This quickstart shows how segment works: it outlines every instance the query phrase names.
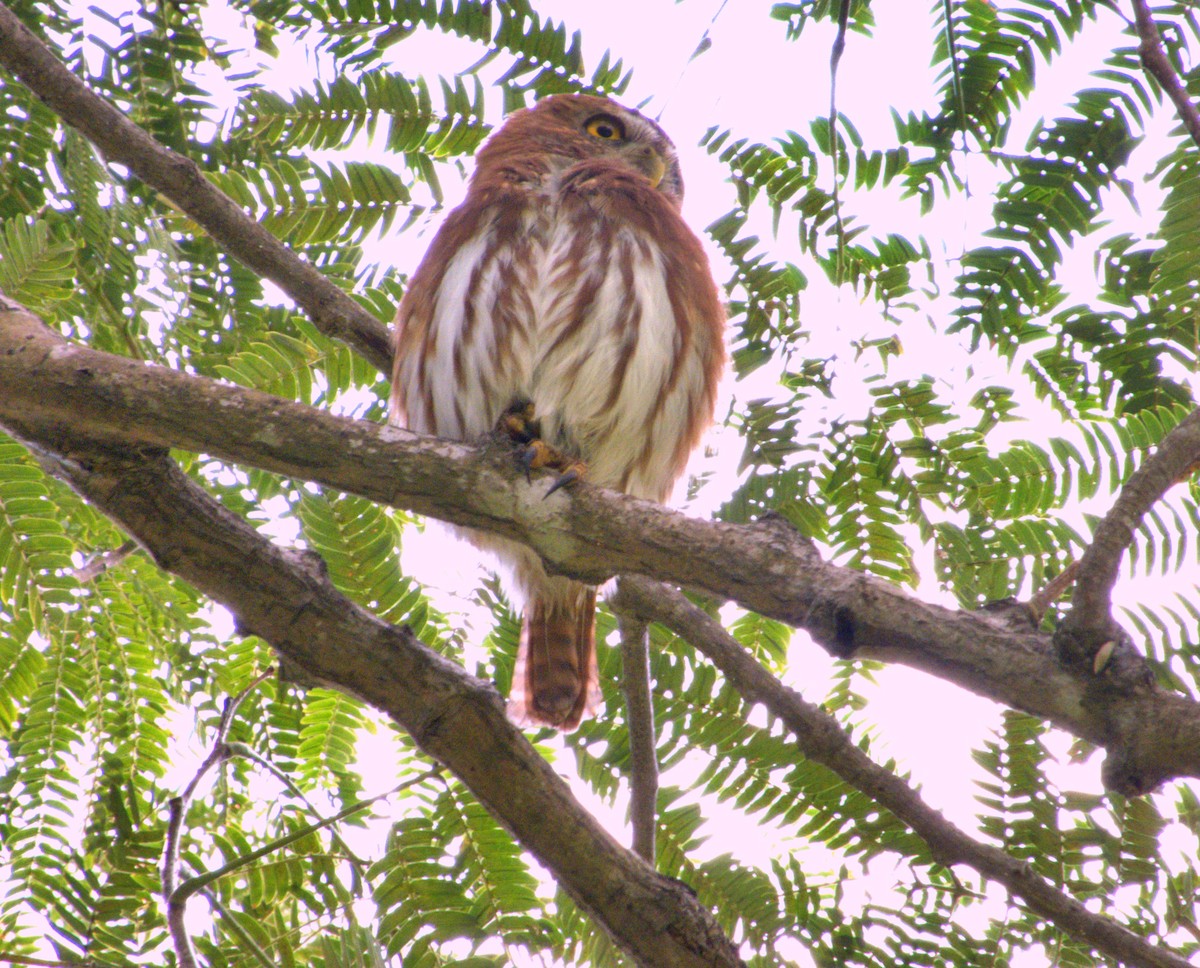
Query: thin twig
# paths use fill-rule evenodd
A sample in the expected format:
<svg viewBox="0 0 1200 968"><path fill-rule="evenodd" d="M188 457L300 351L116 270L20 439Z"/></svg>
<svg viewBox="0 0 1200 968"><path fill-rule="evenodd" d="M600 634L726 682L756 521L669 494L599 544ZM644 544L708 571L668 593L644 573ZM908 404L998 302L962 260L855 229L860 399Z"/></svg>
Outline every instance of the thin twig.
<svg viewBox="0 0 1200 968"><path fill-rule="evenodd" d="M1056 576L1052 579L1030 599L1028 605L1034 625L1040 624L1046 613L1054 602L1058 601L1074 583L1080 567L1078 561L1072 561Z"/></svg>
<svg viewBox="0 0 1200 968"><path fill-rule="evenodd" d="M134 540L126 540L118 548L96 554L73 572L74 579L82 584L90 583L112 568L115 567L139 547Z"/></svg>
<svg viewBox="0 0 1200 968"><path fill-rule="evenodd" d="M406 781L389 791L364 800L357 801L327 818L323 818L273 840L241 856L218 868L191 877L176 888L175 897L182 903L199 891L211 884L259 859L300 841L321 830L330 827L340 821L363 811L372 805L401 791L440 774L443 769L439 766L435 766Z"/></svg>
<svg viewBox="0 0 1200 968"><path fill-rule="evenodd" d="M344 341L388 376L391 370L391 349L387 328L318 270L305 261L244 212L238 204L214 186L192 160L160 144L106 100L93 92L5 5L0 2L0 61L68 124L94 144L108 161L123 165L144 182L163 193L227 251L257 274L272 281L306 311L320 331Z"/></svg>
<svg viewBox="0 0 1200 968"><path fill-rule="evenodd" d="M224 930L228 931L262 968L278 968L276 963L258 941L247 929L224 905L214 891L204 888L200 893L220 918ZM186 865L181 865L181 869L187 870Z"/></svg>
<svg viewBox="0 0 1200 968"><path fill-rule="evenodd" d="M631 848L653 866L656 862L655 837L657 818L658 773L656 731L650 684L649 640L647 624L635 615L623 612L617 608L621 644L622 666L622 690L624 695L629 736L631 769L630 784L630 817L633 835Z"/></svg>
<svg viewBox="0 0 1200 968"><path fill-rule="evenodd" d="M247 745L240 743L228 743L227 747L230 755L246 759L255 764L272 776L286 788L290 794L301 802L309 812L323 822L326 822L316 807L308 798L301 789L287 774ZM366 880L366 863L357 856L336 830L331 827L330 836L332 844L342 851L350 865L358 882Z"/></svg>
<svg viewBox="0 0 1200 968"><path fill-rule="evenodd" d="M272 671L268 670L258 675L238 696L226 699L209 754L201 764L181 795L170 799L168 807L168 819L161 873L162 894L167 906L167 923L178 964L184 968L196 968L196 956L185 922L187 894L182 892L177 886L183 831L188 807L202 778L214 767L228 759L230 755L226 739L237 709L244 700Z"/></svg>
<svg viewBox="0 0 1200 968"><path fill-rule="evenodd" d="M729 0L722 0L721 4L713 15L708 25L687 61L683 66L675 79L669 92L662 101L659 109L655 116L655 120L661 122L663 115L668 108L672 98L679 87L692 63L712 47L712 30L728 4Z"/></svg>
<svg viewBox="0 0 1200 968"><path fill-rule="evenodd" d="M714 663L748 703L760 703L787 726L804 756L827 767L893 813L925 841L935 861L947 867L962 863L1004 886L1033 910L1071 935L1130 965L1184 968L1189 962L1167 950L1159 948L1103 915L1096 914L1034 873L1029 865L992 846L974 840L925 803L907 781L886 767L874 763L854 742L832 716L782 684L748 653L720 624L674 589L640 576L627 576L621 580L622 606L675 631Z"/></svg>
<svg viewBox="0 0 1200 968"><path fill-rule="evenodd" d="M837 254L835 279L838 286L843 282L844 266L845 234L840 201L840 154L838 136L838 120L836 90L838 68L845 49L851 0L840 0L837 31L830 55L830 85L829 124L830 150L833 167L832 198L836 228Z"/></svg>

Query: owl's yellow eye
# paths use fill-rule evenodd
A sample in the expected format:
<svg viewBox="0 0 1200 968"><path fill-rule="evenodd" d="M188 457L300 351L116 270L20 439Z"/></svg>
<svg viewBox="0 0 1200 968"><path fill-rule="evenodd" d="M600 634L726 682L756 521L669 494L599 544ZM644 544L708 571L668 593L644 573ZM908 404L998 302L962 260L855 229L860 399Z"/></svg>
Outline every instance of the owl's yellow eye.
<svg viewBox="0 0 1200 968"><path fill-rule="evenodd" d="M599 139L611 141L623 140L625 136L624 126L619 120L609 115L603 114L592 117L585 123L584 130L590 135Z"/></svg>

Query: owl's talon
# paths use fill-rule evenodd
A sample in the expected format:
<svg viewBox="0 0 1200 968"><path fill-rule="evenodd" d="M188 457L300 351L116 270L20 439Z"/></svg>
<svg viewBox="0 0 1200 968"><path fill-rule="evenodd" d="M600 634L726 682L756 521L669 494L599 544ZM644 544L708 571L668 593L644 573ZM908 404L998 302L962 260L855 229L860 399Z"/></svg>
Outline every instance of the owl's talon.
<svg viewBox="0 0 1200 968"><path fill-rule="evenodd" d="M547 468L559 471L560 475L548 491L547 496L562 487L572 485L581 479L586 469L584 462L565 454L541 439L541 427L535 416L534 405L528 401L517 401L502 413L496 424L495 432L519 445L518 464L524 470L527 481L531 480L532 470Z"/></svg>
<svg viewBox="0 0 1200 968"><path fill-rule="evenodd" d="M582 479L586 471L586 465L581 461L572 461L563 468L561 473L544 495L543 500L561 488L571 486Z"/></svg>

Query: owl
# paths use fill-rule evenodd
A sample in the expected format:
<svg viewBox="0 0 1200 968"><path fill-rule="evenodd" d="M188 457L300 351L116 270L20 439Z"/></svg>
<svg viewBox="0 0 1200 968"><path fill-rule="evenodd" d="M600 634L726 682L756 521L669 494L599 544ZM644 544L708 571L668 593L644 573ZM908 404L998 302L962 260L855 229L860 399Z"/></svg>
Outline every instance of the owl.
<svg viewBox="0 0 1200 968"><path fill-rule="evenodd" d="M558 94L512 114L481 148L465 200L447 216L410 281L397 313L390 420L417 432L467 442L497 430L519 441L527 463L557 468L563 482L581 475L594 484L655 501L665 501L711 418L724 361L724 310L703 249L680 215L683 187L674 145L655 121L603 97ZM514 599L523 603L522 631L508 713L516 723L573 729L598 703L594 632L596 588L548 572L534 551L510 541L467 531L468 540L494 553L511 570Z"/></svg>

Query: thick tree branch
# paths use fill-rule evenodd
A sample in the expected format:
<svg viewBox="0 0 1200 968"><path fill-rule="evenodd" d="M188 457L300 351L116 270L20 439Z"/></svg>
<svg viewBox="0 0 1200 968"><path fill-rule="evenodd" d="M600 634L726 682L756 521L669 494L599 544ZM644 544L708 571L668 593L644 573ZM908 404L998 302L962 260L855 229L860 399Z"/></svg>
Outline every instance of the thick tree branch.
<svg viewBox="0 0 1200 968"><path fill-rule="evenodd" d="M1124 790L1144 789L1172 775L1200 775L1200 709L1185 699L1146 688L1113 698L1097 683L1068 673L1059 666L1047 636L993 621L988 616L949 611L915 601L888 584L825 564L797 534L777 522L750 528L689 520L656 506L580 486L574 495L540 499L545 483L516 481L505 457L336 416L262 394L68 345L28 314L13 308L0 322L0 419L23 416L109 440L180 447L314 481L453 522L488 530L529 543L560 571L595 582L616 571L642 573L701 588L803 628L834 653L907 663L1049 720L1094 743L1114 743L1112 720L1125 709L1140 732L1120 741L1135 751Z"/></svg>
<svg viewBox="0 0 1200 968"><path fill-rule="evenodd" d="M330 417L283 401L69 347L0 300L0 422L59 457L59 469L84 494L137 535L161 563L231 607L246 629L261 634L308 673L351 690L393 715L429 753L447 763L556 875L573 897L613 931L619 943L643 964L737 964L736 953L693 899L636 862L579 809L520 733L507 725L490 688L339 596L312 558L272 547L239 519L222 511L157 450L130 452L129 445L177 446L315 481L527 542L558 570L594 581L616 570L642 571L698 587L805 628L832 652L908 663L1047 718L1085 738L1109 745L1124 769L1108 776L1122 792L1139 792L1172 775L1200 775L1200 717L1195 703L1159 692L1135 675L1099 686L1061 668L1045 636L915 602L880 582L824 564L799 538L774 526L747 529L687 520L652 506L583 488L572 498L539 503L539 491L514 480L502 461L463 447ZM280 285L328 333L344 340L386 373L390 354L385 328L210 185L192 161L162 147L79 81L0 4L0 61L105 154L166 195L247 266ZM856 784L915 827L926 823L940 863L967 863L1006 884L1036 910L1134 965L1185 964L1126 933L1079 908L1000 852L975 864L969 849L990 851L949 826L889 771L845 757L845 735L829 736L797 697L792 728L852 773ZM783 689L759 667L764 683L745 670L740 690ZM571 823L544 824L546 815L571 816Z"/></svg>
<svg viewBox="0 0 1200 968"><path fill-rule="evenodd" d="M945 866L965 864L987 878L999 882L1034 910L1069 934L1130 965L1183 967L1189 962L1164 949L1156 947L1110 919L1092 912L997 847L975 841L926 804L902 777L870 760L831 716L777 680L717 622L675 590L642 577L622 578L615 606L670 628L713 662L749 704L760 703L788 726L804 756L825 766L896 815L926 842L935 861Z"/></svg>
<svg viewBox="0 0 1200 968"><path fill-rule="evenodd" d="M307 263L244 212L238 204L210 183L194 161L160 144L106 100L91 91L4 4L0 3L0 62L65 121L92 142L109 162L119 163L162 194L205 229L227 251L253 271L275 283L309 314L319 330L344 341L384 373L391 374L391 347L386 327L311 265Z"/></svg>
<svg viewBox="0 0 1200 968"><path fill-rule="evenodd" d="M640 965L703 968L741 965L734 948L689 888L659 874L620 845L574 800L562 779L507 718L496 690L422 644L409 630L391 626L336 591L317 555L277 547L239 517L225 510L185 475L163 450L103 447L70 432L50 433L16 419L8 421L75 489L140 540L161 567L180 576L230 609L244 632L259 635L311 677L350 692L389 715L412 735L421 749L454 772L474 794L550 871L578 904L608 930L614 941Z"/></svg>
<svg viewBox="0 0 1200 968"><path fill-rule="evenodd" d="M1112 726L1119 717L1104 716L1096 697L1078 679L1062 698L1056 696L1063 674L1034 679L1025 674L1046 664L1041 641L1016 661L998 660L989 645L965 649L957 631L949 637L947 650L936 647L943 638L901 633L890 604L902 594L843 572L827 594L804 594L799 603L775 592L783 586L757 575L695 574L683 580L735 598L752 608L808 629L822 644L840 654L856 654L909 663L952 679L971 689L1047 718L1094 742L1142 750L1136 756L1122 756L1122 770L1111 779L1124 793L1145 788L1168 776L1194 773L1200 753L1182 761L1176 755L1175 742L1193 739L1192 727L1170 740ZM90 90L0 3L0 59L65 120L94 142L109 159L125 165L199 222L234 255L281 286L324 329L344 339L386 372L390 352L383 327L332 283L300 259L209 184L191 161L163 147ZM274 459L275 442L307 438L295 437L237 438L224 428L222 442L198 439L169 414L159 412L166 422L148 433L147 441L186 447L320 481L436 516L507 534L530 543L560 569L585 577L605 576L615 567L668 577L680 561L666 562L660 548L638 561L613 557L613 547L588 549L591 534L543 525L547 516L519 489L528 516L514 520L508 507L472 509L459 502L440 500L446 466L438 461L467 451L429 442L412 445L435 459L433 465L405 462L421 480L397 481L390 489L385 479L334 482L344 468L327 466L344 452L335 445L313 464ZM1137 661L1107 665L1100 699L1117 686L1128 692L1137 688ZM228 407L219 394L198 394L207 399L200 409L175 411L180 419ZM497 504L511 503L511 489L504 482L488 493ZM578 502L546 504L560 516L576 517ZM61 414L69 426L86 409ZM253 453L234 454L239 442L252 444ZM347 442L347 431L330 430L337 443ZM297 423L272 419L281 433ZM124 433L118 421L116 438L139 439ZM816 570L828 567L809 554ZM866 606L883 604L878 613Z"/></svg>
<svg viewBox="0 0 1200 968"><path fill-rule="evenodd" d="M598 584L615 574L642 574L705 591L805 630L833 655L906 663L1006 705L1029 712L1110 751L1105 780L1118 792L1139 794L1175 776L1200 776L1200 704L1154 687L1136 655L1105 669L1101 676L1067 669L1060 663L1048 634L983 613L965 613L923 603L884 581L823 562L813 547L779 518L749 526L694 520L659 506L585 485L542 499L548 483L538 477L528 484L516 470L508 450L469 447L346 418L260 393L70 345L21 308L0 298L0 425L36 427L44 443L84 435L99 442L176 447L322 484L426 515L510 537L534 548L555 571Z"/></svg>

